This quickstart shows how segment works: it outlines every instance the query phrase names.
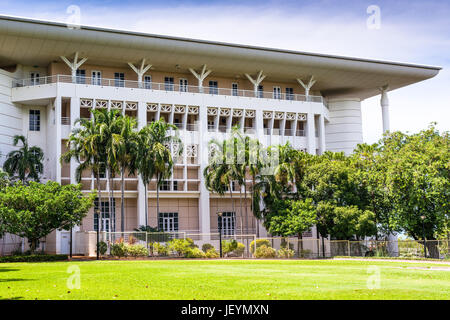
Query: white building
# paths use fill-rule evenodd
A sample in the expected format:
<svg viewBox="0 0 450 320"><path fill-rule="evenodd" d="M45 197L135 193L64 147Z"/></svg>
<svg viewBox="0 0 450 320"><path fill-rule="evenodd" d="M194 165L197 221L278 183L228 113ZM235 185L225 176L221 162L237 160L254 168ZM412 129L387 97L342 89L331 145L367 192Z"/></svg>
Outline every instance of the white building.
<svg viewBox="0 0 450 320"><path fill-rule="evenodd" d="M209 233L217 230L217 212L227 212L226 225L230 232L239 231L240 222L231 208L231 201L207 192L202 177L203 168L207 165L208 141L213 137L219 136L238 123L245 132L255 136L266 145L288 141L296 148L318 155L326 150L351 152L356 145L362 142L361 101L380 94L384 130L389 130L388 92L435 76L441 70L435 67L343 57L164 36L88 27L68 28L65 24L4 16L0 16L0 148L3 157L13 149L12 137L17 134L24 134L31 144L41 147L45 152L43 181L50 179L64 184L75 183L75 162L62 165L58 161L77 118L90 116L91 108L114 108L136 118L140 127L161 117L179 127L185 145L183 158L175 166L172 178L161 190L160 214L156 215L156 183L150 183L148 194L144 194L144 185L137 177L126 176L125 230L132 230L146 221L144 214L145 196L149 198L149 225L171 231ZM47 250L51 252L67 251L66 234L56 232L47 238ZM108 188L115 188L115 208L120 208L120 185L118 176L112 186L103 178L104 200L108 197ZM121 224L119 210L110 218L105 211L104 226L118 232ZM92 211L83 221L79 231L93 231L96 227ZM94 179L87 171L82 178L83 191L94 189ZM246 232L254 234L256 227L250 208Z"/></svg>

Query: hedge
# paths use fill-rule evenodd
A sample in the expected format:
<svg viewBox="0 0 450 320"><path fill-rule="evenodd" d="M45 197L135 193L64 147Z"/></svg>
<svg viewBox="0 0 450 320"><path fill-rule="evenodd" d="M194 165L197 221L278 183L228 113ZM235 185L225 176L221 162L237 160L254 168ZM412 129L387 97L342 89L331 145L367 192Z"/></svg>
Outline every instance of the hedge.
<svg viewBox="0 0 450 320"><path fill-rule="evenodd" d="M68 260L68 255L58 254L59 255L53 254L34 254L32 255L24 255L6 256L0 257L0 263L15 262L42 262L61 261Z"/></svg>

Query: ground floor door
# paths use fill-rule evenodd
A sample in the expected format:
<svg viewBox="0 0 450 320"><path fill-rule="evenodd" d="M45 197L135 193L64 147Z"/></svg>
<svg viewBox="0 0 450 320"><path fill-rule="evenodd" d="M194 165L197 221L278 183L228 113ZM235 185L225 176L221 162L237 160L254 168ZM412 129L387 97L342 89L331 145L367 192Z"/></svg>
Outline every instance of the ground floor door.
<svg viewBox="0 0 450 320"><path fill-rule="evenodd" d="M60 253L63 254L69 254L70 252L70 232L64 231L62 233L61 231L60 249Z"/></svg>

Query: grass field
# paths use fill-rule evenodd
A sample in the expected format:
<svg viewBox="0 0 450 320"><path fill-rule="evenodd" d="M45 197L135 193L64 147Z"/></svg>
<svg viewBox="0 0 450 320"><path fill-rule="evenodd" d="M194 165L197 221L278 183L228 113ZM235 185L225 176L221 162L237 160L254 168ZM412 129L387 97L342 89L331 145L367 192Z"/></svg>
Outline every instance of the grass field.
<svg viewBox="0 0 450 320"><path fill-rule="evenodd" d="M450 265L442 264L407 262L326 260L321 261L305 260L262 260L258 261L228 260L199 260L131 261L102 261L35 263L8 263L0 264L0 299L384 299L450 299ZM68 267L77 265L80 271L80 289L71 289L67 288ZM368 278L374 275L374 270L379 270L380 278L380 289L368 289Z"/></svg>

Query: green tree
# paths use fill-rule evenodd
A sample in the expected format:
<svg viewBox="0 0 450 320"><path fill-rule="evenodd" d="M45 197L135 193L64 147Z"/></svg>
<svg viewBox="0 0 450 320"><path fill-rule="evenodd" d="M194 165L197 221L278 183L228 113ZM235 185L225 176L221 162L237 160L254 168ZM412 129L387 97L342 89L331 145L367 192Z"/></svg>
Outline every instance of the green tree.
<svg viewBox="0 0 450 320"><path fill-rule="evenodd" d="M119 147L117 154L117 163L120 169L121 179L121 231L123 232L125 227L124 224L125 217L124 216L124 202L125 180L125 174L128 169L129 174L134 174L136 172L137 168L138 143L136 130L137 124L136 120L127 116L121 118L120 130L120 134L122 138Z"/></svg>
<svg viewBox="0 0 450 320"><path fill-rule="evenodd" d="M444 232L448 225L450 212L449 208L450 190L450 145L448 131L440 134L433 124L429 128L418 133L409 135L399 132L388 133L381 141L382 150L380 160L386 176L386 188L393 202L394 209L391 214L390 219L395 228L403 231L416 240L436 240L438 235ZM440 257L436 241L428 241L427 248L430 256L434 258Z"/></svg>
<svg viewBox="0 0 450 320"><path fill-rule="evenodd" d="M6 161L4 162L3 169L9 174L11 178L20 180L26 183L30 178L39 183L39 174L42 174L43 170L43 166L42 162L44 155L42 149L36 146L30 147L26 138L21 135L15 135L13 138L13 146L17 146L21 142L22 146L18 150L14 150L8 153Z"/></svg>
<svg viewBox="0 0 450 320"><path fill-rule="evenodd" d="M107 172L107 177L109 181L109 215L112 220L113 218L114 184L113 180L116 174L120 170L119 168L118 157L123 144L123 138L121 134L121 129L124 117L119 110L112 110L100 109L96 111L96 125L100 136L100 140L104 146L105 152L105 160Z"/></svg>
<svg viewBox="0 0 450 320"><path fill-rule="evenodd" d="M93 204L95 193L92 193L87 197L82 194L80 185L68 185L62 186L56 182L50 181L45 184L36 183L32 181L28 186L18 182L14 185L8 186L0 193L0 220L4 226L6 232L27 238L29 242L31 251L34 252L40 239L45 237L58 228L68 230L74 226L80 224Z"/></svg>
<svg viewBox="0 0 450 320"><path fill-rule="evenodd" d="M157 215L159 215L159 190L162 182L171 177L173 165L171 146L177 145L178 147L174 153L177 157L181 155L183 151L183 146L180 138L176 135L172 135L171 129L177 132L177 127L171 124L166 123L163 118L159 120L151 123L140 130L138 134L138 170L145 187L145 193L147 196L147 186L153 177L156 177L157 205ZM146 225L148 225L148 204L145 208Z"/></svg>

